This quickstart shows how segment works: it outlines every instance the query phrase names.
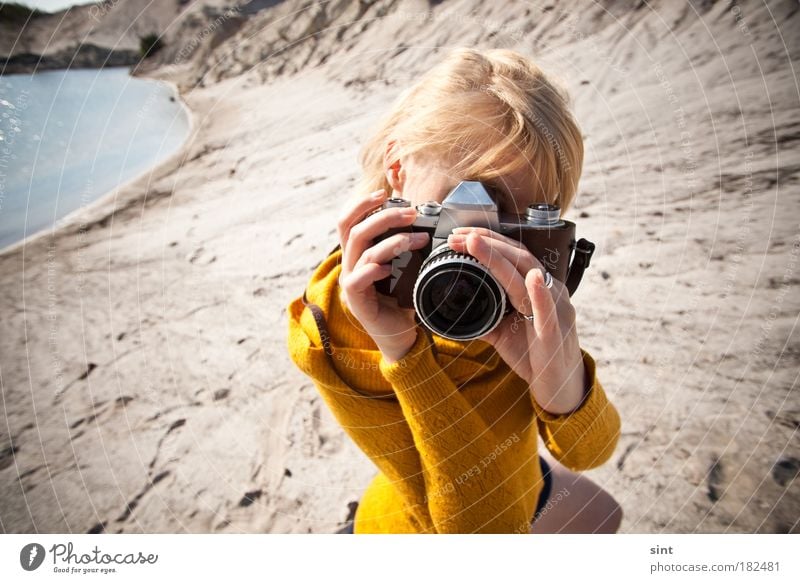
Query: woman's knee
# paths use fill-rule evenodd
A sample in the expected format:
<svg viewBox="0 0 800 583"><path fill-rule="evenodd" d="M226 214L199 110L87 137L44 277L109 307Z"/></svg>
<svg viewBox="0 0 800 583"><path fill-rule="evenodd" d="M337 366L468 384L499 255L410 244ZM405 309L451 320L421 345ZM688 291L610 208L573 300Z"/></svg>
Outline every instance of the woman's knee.
<svg viewBox="0 0 800 583"><path fill-rule="evenodd" d="M553 481L552 492L563 491L567 493L559 507L554 509L552 516L544 517L540 532L551 528L557 532L596 533L614 534L619 530L623 517L623 511L620 505L611 494L584 474L573 472L561 464L543 447L541 454L551 466ZM560 525L552 524L561 521L565 523Z"/></svg>
<svg viewBox="0 0 800 583"><path fill-rule="evenodd" d="M613 534L619 531L623 517L623 512L622 508L612 495L602 489L601 502L596 506L597 515L596 519L597 527L596 533L605 534Z"/></svg>
<svg viewBox="0 0 800 583"><path fill-rule="evenodd" d="M561 482L572 483L565 488L572 489L577 495L573 503L579 507L574 526L579 532L603 534L612 534L618 531L622 523L623 513L621 506L611 494L585 475L573 473L568 470L563 473Z"/></svg>

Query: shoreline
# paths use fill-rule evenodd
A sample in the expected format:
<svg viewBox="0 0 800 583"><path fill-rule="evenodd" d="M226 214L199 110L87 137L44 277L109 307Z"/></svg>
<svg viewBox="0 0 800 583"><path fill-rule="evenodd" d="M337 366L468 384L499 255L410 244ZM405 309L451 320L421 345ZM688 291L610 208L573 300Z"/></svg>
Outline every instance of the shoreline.
<svg viewBox="0 0 800 583"><path fill-rule="evenodd" d="M51 228L45 228L30 234L20 240L0 249L0 258L12 253L25 246L37 242L45 236L58 237L77 223L88 223L94 219L93 212L104 206L113 200L111 195L118 194L121 190L132 189L147 176L157 172L162 176L175 170L175 164L185 155L187 144L191 143L197 136L198 126L195 113L189 106L177 84L171 81L154 77L144 74L136 77L167 86L186 116L188 123L188 132L181 145L170 155L132 177L120 183L85 205L77 208L56 220ZM114 205L109 211L109 215L117 211L118 206ZM132 66L128 71L128 76L134 78ZM138 200L138 197L132 197L131 202ZM146 196L147 190L140 196ZM83 69L95 69L87 67ZM49 72L54 70L42 71Z"/></svg>

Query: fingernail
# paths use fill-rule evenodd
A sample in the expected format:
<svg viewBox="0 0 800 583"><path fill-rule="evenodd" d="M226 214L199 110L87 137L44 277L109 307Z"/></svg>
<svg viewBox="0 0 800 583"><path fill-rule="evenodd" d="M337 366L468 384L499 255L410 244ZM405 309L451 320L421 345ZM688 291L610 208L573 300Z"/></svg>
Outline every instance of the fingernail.
<svg viewBox="0 0 800 583"><path fill-rule="evenodd" d="M412 234L412 240L415 242L423 242L427 240L428 236L428 234L424 232L418 232Z"/></svg>
<svg viewBox="0 0 800 583"><path fill-rule="evenodd" d="M469 233L474 231L474 227L457 227L453 229L453 233Z"/></svg>
<svg viewBox="0 0 800 583"><path fill-rule="evenodd" d="M448 238L450 241L454 242L459 243L463 242L465 238L463 235L451 233Z"/></svg>
<svg viewBox="0 0 800 583"><path fill-rule="evenodd" d="M407 215L409 216L413 215L416 216L417 212L416 208L412 207L406 207L401 210L403 215Z"/></svg>
<svg viewBox="0 0 800 583"><path fill-rule="evenodd" d="M467 238L472 240L474 244L483 245L483 241L481 237L478 233L474 231L470 231L468 235L467 234Z"/></svg>
<svg viewBox="0 0 800 583"><path fill-rule="evenodd" d="M386 193L384 189L381 189L377 191L373 193L372 192L371 198L375 200L378 200L383 199Z"/></svg>

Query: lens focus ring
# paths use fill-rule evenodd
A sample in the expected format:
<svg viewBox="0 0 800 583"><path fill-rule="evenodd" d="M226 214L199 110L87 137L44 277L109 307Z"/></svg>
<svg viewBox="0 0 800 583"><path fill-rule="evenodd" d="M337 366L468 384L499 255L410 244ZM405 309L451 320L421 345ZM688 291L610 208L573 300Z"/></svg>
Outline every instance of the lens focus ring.
<svg viewBox="0 0 800 583"><path fill-rule="evenodd" d="M425 261L416 280L413 292L414 307L423 324L436 334L454 340L470 340L486 334L497 326L505 314L507 299L503 289L487 268L472 256L455 252L445 245L432 253Z"/></svg>

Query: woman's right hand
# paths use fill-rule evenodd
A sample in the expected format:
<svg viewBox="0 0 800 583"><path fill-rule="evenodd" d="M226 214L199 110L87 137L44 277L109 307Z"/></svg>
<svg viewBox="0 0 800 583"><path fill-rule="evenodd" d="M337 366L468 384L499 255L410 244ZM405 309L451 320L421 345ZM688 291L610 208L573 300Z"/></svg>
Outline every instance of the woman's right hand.
<svg viewBox="0 0 800 583"><path fill-rule="evenodd" d="M369 213L382 205L386 198L386 191L382 189L365 198L348 203L338 222L338 231L342 253L342 267L339 279L341 299L375 342L387 362L392 363L404 357L417 339L417 331L413 309L398 308L396 299L377 293L374 283L390 275L392 260L404 252L423 248L428 240L428 233L397 233L373 245L373 240L391 228L410 226L416 220L417 212L414 207L384 209L364 218Z"/></svg>

